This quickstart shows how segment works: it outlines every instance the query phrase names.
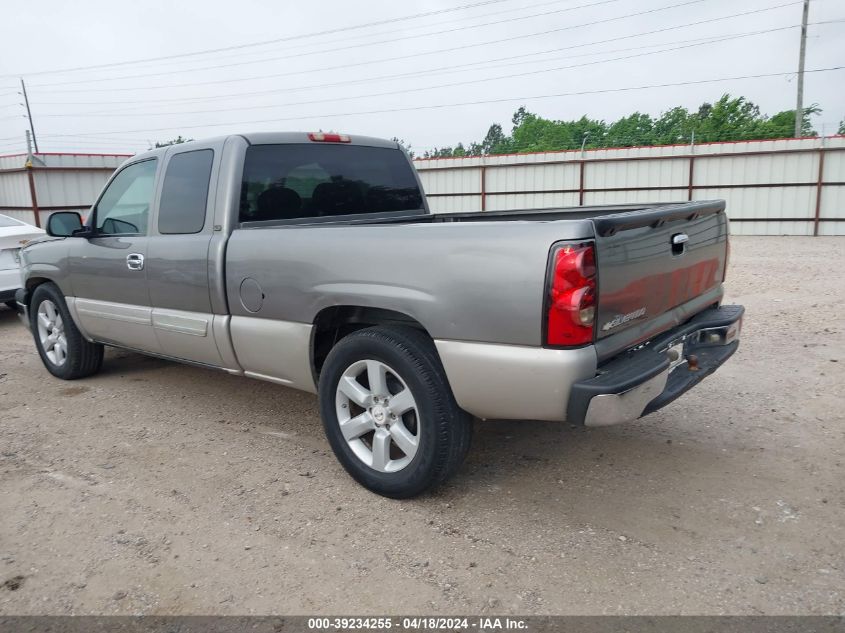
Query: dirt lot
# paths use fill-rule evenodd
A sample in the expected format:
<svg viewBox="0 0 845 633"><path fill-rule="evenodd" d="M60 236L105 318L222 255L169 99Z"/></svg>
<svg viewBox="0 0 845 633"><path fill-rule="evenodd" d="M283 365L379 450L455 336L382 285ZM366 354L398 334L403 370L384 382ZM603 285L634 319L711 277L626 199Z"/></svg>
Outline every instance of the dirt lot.
<svg viewBox="0 0 845 633"><path fill-rule="evenodd" d="M435 493L405 503L379 498L359 487L339 468L324 439L314 397L273 385L110 350L100 376L72 383L52 379L42 367L29 336L11 312L0 313L0 614L430 613L608 614L845 613L845 239L735 238L727 300L747 306L743 344L735 357L715 375L668 408L632 425L592 430L548 423L477 423L473 450L458 477Z"/></svg>

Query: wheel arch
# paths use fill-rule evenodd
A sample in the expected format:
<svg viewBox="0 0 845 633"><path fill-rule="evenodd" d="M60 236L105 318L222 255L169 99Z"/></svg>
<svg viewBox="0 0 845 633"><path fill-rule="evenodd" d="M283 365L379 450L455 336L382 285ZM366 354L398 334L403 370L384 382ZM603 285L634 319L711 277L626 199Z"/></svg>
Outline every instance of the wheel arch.
<svg viewBox="0 0 845 633"><path fill-rule="evenodd" d="M310 348L310 357L312 373L316 384L319 384L319 376L324 361L335 344L347 335L364 328L385 325L401 325L419 330L427 336L433 338L425 326L412 316L397 310L359 305L338 305L325 308L316 315L313 321Z"/></svg>
<svg viewBox="0 0 845 633"><path fill-rule="evenodd" d="M63 298L68 308L71 317L75 325L79 330L83 337L89 342L94 342L81 323L79 317L75 304L75 297L69 296L66 290L58 280L38 274L40 275L33 275L27 278L23 289L24 293L24 303L28 311L32 311L32 303L35 292L39 287L49 283L54 285Z"/></svg>
<svg viewBox="0 0 845 633"><path fill-rule="evenodd" d="M49 278L41 276L34 276L26 279L24 287L26 304L28 309L31 305L32 297L37 287L47 283L53 283L57 285L55 281Z"/></svg>

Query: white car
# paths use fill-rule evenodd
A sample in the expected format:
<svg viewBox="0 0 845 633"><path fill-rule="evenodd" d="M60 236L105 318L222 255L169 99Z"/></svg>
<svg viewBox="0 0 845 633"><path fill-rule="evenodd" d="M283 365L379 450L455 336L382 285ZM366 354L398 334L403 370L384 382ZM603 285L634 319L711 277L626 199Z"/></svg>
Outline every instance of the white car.
<svg viewBox="0 0 845 633"><path fill-rule="evenodd" d="M21 287L20 260L19 252L22 247L29 242L45 234L44 230L20 221L5 215L0 214L0 303L5 303L11 309L16 310L15 293L17 289Z"/></svg>

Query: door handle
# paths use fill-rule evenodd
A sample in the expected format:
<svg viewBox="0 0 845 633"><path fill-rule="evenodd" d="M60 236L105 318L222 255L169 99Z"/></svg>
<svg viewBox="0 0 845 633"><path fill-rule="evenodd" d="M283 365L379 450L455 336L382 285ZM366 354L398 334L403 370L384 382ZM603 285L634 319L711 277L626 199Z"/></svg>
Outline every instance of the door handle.
<svg viewBox="0 0 845 633"><path fill-rule="evenodd" d="M143 270L144 266L144 255L136 253L131 254L127 255L126 260L127 267L131 270L137 270L135 271Z"/></svg>

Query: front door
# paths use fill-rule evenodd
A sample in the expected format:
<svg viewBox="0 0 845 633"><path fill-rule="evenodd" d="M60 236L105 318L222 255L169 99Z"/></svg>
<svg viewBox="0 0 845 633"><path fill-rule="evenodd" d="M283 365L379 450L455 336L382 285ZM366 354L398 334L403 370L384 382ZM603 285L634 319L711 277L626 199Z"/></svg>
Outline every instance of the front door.
<svg viewBox="0 0 845 633"><path fill-rule="evenodd" d="M94 339L141 350L156 352L160 349L153 330L146 266L150 209L154 195L158 160L154 158L133 163L123 168L113 177L94 208L90 219L96 234L88 239L69 240L69 265L77 315L84 330Z"/></svg>

